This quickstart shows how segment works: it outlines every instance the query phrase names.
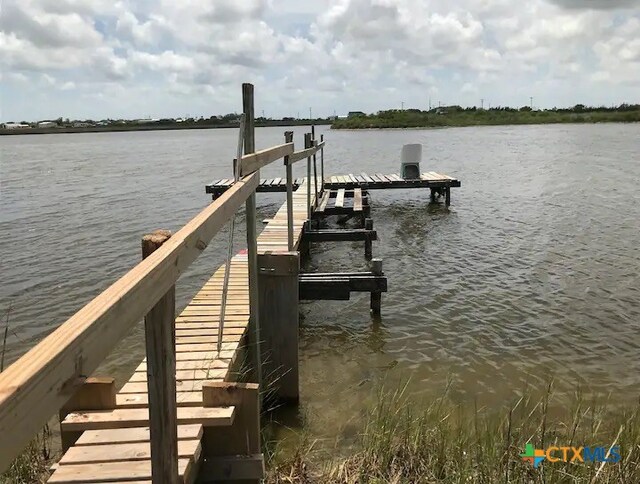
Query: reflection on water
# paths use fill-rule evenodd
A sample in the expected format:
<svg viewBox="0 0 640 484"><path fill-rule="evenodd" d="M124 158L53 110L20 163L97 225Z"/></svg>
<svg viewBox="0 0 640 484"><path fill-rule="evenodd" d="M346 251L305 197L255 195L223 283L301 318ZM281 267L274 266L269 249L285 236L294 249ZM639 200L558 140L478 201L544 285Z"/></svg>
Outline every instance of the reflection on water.
<svg viewBox="0 0 640 484"><path fill-rule="evenodd" d="M437 171L460 177L463 187L452 190L452 207L428 204L428 191L371 191L372 214L380 241L374 243L374 256L383 258L390 289L383 297L382 317L376 321L369 316L369 294L354 294L350 301L314 301L301 304L301 408L284 421L303 423L313 436L351 439L375 387L382 381L410 380L411 391L427 396L440 393L450 380L453 399L497 406L510 401L526 389L541 389L554 377L558 393L573 391L576 385L610 395L616 404L636 400L640 392L640 193L640 125L567 126L561 125L366 132L323 132L327 140L327 173L397 172L400 146L419 141L426 147L422 171ZM15 358L107 286L139 259L139 236L158 227L177 229L209 201L202 188L208 180L229 176L236 135L232 130L2 137L2 211L0 215L0 244L2 248L1 308L12 306L9 359ZM308 270L365 270L363 243L313 243ZM226 235L222 232L178 285L178 300L182 305L223 260ZM136 327L100 371L124 380L143 356L142 331ZM258 197L261 218L269 218L284 200L283 194L263 194ZM259 148L281 142L283 129L258 129L257 142ZM266 169L264 176L282 176L282 165ZM240 230L235 238L239 249L245 236ZM296 127L296 142L302 142L301 130ZM304 176L302 163L294 176ZM243 227L244 219L240 212L237 227Z"/></svg>

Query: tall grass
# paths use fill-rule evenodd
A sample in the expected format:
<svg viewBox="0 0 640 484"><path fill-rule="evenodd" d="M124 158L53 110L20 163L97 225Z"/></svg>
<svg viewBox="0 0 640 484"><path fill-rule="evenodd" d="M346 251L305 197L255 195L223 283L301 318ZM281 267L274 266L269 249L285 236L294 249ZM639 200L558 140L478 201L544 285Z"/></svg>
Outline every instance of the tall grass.
<svg viewBox="0 0 640 484"><path fill-rule="evenodd" d="M392 391L381 389L377 396L377 403L366 420L353 454L337 460L326 451L316 449L308 437L303 439L301 445L287 456L270 455L267 482L272 483L457 483L491 483L502 482L533 483L640 483L640 404L625 410L614 410L594 399L588 400L577 391L570 409L553 411L555 399L551 385L539 400L524 396L501 409L455 404L446 390L440 398L425 402L413 400L407 393L406 386ZM520 457L527 442L539 449L551 446L620 446L622 461L617 464L544 462L536 469Z"/></svg>

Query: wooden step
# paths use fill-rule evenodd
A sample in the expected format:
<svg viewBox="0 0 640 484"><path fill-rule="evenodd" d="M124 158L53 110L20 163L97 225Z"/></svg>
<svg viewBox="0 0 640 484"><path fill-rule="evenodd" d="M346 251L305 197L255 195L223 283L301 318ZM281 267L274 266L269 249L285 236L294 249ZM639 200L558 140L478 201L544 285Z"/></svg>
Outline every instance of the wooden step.
<svg viewBox="0 0 640 484"><path fill-rule="evenodd" d="M123 461L115 462L69 465L60 465L49 479L48 483L63 484L122 482L136 483L143 482L151 482L151 461L146 459L141 461ZM181 482L190 483L195 482L197 466L194 458L179 459L178 468Z"/></svg>
<svg viewBox="0 0 640 484"><path fill-rule="evenodd" d="M78 431L135 427L148 427L148 408L119 408L110 410L72 412L68 414L61 424L61 431ZM229 426L234 422L235 407L218 407L214 408L192 407L182 407L178 406L177 411L178 424L201 424L205 426Z"/></svg>
<svg viewBox="0 0 640 484"><path fill-rule="evenodd" d="M79 446L74 446L68 449L59 462L59 465L85 464L124 461L138 461L151 459L150 442L127 443L112 443L99 445ZM189 458L200 454L201 446L200 440L194 439L178 441L178 458Z"/></svg>
<svg viewBox="0 0 640 484"><path fill-rule="evenodd" d="M117 429L109 429L84 431L74 445L76 446L110 444L113 443L131 443L148 442L150 438L150 431L148 426L144 427ZM184 440L201 439L203 432L203 426L199 424L178 425L178 440Z"/></svg>

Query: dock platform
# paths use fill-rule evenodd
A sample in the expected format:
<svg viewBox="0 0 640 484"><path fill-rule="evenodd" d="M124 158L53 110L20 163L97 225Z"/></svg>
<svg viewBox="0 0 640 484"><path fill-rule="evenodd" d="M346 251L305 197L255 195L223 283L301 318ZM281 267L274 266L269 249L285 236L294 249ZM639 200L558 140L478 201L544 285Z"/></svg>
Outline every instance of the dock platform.
<svg viewBox="0 0 640 484"><path fill-rule="evenodd" d="M402 179L399 174L386 175L377 173L371 175L364 173L357 175L352 174L342 175L336 175L325 178L323 189L358 188L370 190L375 189L438 188L461 187L460 181L450 176L434 172L426 172L421 174L419 179ZM261 179L256 192L286 192L286 178L272 178L270 179ZM227 190L232 185L233 179L217 179L206 185L206 192L212 194L215 199ZM304 183L304 178L293 180L293 188L296 189Z"/></svg>

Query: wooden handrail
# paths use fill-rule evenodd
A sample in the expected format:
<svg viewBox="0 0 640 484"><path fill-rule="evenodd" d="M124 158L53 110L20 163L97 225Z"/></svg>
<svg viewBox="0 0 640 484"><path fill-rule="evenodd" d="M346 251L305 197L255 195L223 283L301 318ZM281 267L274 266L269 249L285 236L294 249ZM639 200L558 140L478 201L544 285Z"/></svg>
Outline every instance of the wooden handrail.
<svg viewBox="0 0 640 484"><path fill-rule="evenodd" d="M80 310L0 375L0 472L4 471L37 432L67 401L136 323L140 321L167 292L189 265L198 257L213 237L255 190L260 181L256 173L237 182L219 198L204 209L154 252Z"/></svg>
<svg viewBox="0 0 640 484"><path fill-rule="evenodd" d="M241 158L240 167L240 176L244 176L253 173L262 167L267 165L294 152L294 144L292 142L280 145L245 155Z"/></svg>
<svg viewBox="0 0 640 484"><path fill-rule="evenodd" d="M308 158L314 154L324 146L325 142L323 141L314 146L292 153L293 154L289 155L288 160L289 164L292 164L298 161Z"/></svg>

